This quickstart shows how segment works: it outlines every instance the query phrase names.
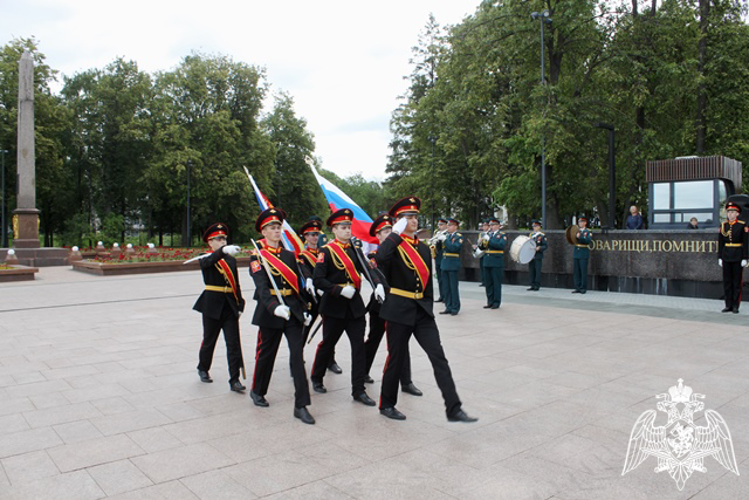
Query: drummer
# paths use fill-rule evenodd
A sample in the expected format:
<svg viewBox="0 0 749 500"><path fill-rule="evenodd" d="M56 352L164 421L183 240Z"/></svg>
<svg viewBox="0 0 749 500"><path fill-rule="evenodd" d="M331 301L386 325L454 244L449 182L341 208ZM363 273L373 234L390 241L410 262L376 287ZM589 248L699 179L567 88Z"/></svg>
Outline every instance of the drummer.
<svg viewBox="0 0 749 500"><path fill-rule="evenodd" d="M484 306L485 309L499 309L501 302L502 282L504 267L504 249L507 243L507 238L506 234L500 231L500 221L496 218L489 218L489 227L488 239L486 247L484 265L485 271L487 305Z"/></svg>
<svg viewBox="0 0 749 500"><path fill-rule="evenodd" d="M588 218L582 214L578 219L579 230L576 235L577 241L573 250L573 274L575 289L570 293L576 293L585 294L587 290L587 274L588 262L590 255L590 250L589 246L592 241L592 232L587 228Z"/></svg>
<svg viewBox="0 0 749 500"><path fill-rule="evenodd" d="M529 263L530 287L526 290L531 291L536 291L540 290L541 270L542 269L543 255L548 246L547 240L545 234L541 232L541 220L533 220L532 223L533 232L529 236L536 244L534 257Z"/></svg>

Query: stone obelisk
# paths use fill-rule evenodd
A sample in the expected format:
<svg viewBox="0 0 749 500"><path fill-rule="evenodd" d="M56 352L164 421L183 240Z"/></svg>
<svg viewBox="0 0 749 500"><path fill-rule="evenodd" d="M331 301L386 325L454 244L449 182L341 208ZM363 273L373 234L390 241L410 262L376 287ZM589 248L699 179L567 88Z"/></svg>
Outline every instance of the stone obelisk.
<svg viewBox="0 0 749 500"><path fill-rule="evenodd" d="M21 57L19 64L18 124L17 161L18 182L17 191L17 208L13 212L17 217L17 233L14 240L14 248L40 248L38 227L40 211L36 208L35 177L35 148L34 125L34 66L31 54L26 50Z"/></svg>

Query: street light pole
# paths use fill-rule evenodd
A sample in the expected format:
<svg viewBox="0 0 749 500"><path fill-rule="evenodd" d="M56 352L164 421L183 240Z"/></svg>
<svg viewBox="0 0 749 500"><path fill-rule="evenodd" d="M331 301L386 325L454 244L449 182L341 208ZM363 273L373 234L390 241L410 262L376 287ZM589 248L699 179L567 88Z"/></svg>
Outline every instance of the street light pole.
<svg viewBox="0 0 749 500"><path fill-rule="evenodd" d="M6 150L0 150L0 154L2 154L2 236L0 239L0 247L5 248L7 247L7 234L6 211L6 199L5 176L5 155L10 151Z"/></svg>
<svg viewBox="0 0 749 500"><path fill-rule="evenodd" d="M186 165L187 167L187 219L186 223L187 241L187 246L191 248L191 210L190 203L191 173L192 161L188 160Z"/></svg>
<svg viewBox="0 0 749 500"><path fill-rule="evenodd" d="M541 12L534 12L531 14L531 18L540 20L541 59L541 86L545 85L544 64L544 24L551 24L552 20L548 9ZM545 155L545 136L542 131L541 169L542 210L542 225L543 223L545 228L547 223L546 210L546 178Z"/></svg>

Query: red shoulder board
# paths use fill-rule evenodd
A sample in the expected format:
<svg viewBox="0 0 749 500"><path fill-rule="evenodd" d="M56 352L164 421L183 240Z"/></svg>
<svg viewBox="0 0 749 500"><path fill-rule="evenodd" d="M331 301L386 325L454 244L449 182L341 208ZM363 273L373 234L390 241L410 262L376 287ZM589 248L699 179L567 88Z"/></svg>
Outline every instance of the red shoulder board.
<svg viewBox="0 0 749 500"><path fill-rule="evenodd" d="M261 265L259 261L257 260L253 260L251 263L251 272L254 273L259 272L261 269Z"/></svg>
<svg viewBox="0 0 749 500"><path fill-rule="evenodd" d="M317 263L321 263L323 262L325 253L321 251L318 256L317 259Z"/></svg>

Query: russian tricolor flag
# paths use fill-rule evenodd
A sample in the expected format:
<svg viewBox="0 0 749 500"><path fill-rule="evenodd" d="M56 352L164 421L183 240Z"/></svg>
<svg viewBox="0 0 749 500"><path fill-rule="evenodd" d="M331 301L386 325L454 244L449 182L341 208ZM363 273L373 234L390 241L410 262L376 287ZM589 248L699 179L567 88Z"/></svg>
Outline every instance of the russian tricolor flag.
<svg viewBox="0 0 749 500"><path fill-rule="evenodd" d="M354 213L354 219L352 222L352 235L359 239L376 247L379 241L376 238L369 235L369 230L373 221L351 198L325 178L320 175L309 160L308 163L314 174L316 179L322 190L330 207L333 212L343 208L349 208ZM364 248L365 252L369 250Z"/></svg>
<svg viewBox="0 0 749 500"><path fill-rule="evenodd" d="M303 243L287 221L284 219L282 226L282 243L287 250L294 252L295 256L298 256L304 246ZM263 211L274 206L260 190L249 172L245 166L244 169L253 187L255 196L262 212Z"/></svg>

